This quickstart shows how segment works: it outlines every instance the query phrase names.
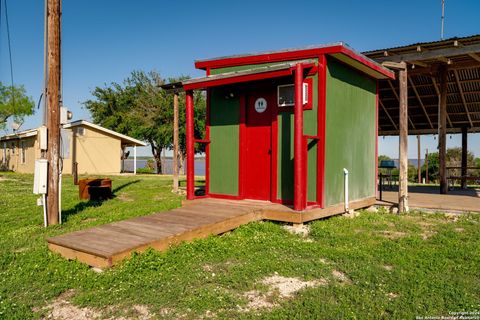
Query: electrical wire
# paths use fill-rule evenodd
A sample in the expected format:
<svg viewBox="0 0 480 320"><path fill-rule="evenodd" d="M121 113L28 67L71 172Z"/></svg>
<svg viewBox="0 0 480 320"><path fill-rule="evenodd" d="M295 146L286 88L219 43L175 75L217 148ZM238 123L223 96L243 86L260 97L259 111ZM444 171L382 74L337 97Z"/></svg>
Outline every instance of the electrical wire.
<svg viewBox="0 0 480 320"><path fill-rule="evenodd" d="M10 73L11 79L12 101L14 107L15 105L15 97L14 80L13 65L12 58L11 41L9 23L8 15L7 0L4 0L5 19L6 25L7 37L9 53Z"/></svg>

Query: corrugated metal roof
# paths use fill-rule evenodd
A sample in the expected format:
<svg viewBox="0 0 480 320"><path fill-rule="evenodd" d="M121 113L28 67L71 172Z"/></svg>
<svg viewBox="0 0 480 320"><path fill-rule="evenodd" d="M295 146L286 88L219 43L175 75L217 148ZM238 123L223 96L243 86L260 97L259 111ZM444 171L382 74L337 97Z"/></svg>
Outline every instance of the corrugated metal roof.
<svg viewBox="0 0 480 320"><path fill-rule="evenodd" d="M447 87L447 132L459 132L462 127L468 127L470 132L480 132L480 49L478 49L480 42L480 34L466 37L455 37L440 41L422 42L397 47L381 49L365 52L363 53L376 61L397 61L399 56L406 57L418 57L418 61L413 59L407 60L408 76L408 97L409 129L410 133L436 133L438 129L439 80L438 73L440 67L448 68ZM399 115L398 83L390 80L380 80L379 85L379 96L380 100L379 113L379 135L397 135ZM457 54L459 48L471 48L466 54ZM444 53L450 53L447 55L439 55L435 52Z"/></svg>

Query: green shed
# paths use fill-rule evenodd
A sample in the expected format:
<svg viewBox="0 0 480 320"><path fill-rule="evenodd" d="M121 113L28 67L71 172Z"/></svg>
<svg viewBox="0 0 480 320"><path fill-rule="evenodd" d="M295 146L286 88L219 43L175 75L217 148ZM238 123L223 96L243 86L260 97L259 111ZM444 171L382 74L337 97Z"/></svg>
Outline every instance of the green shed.
<svg viewBox="0 0 480 320"><path fill-rule="evenodd" d="M348 208L364 207L375 203L377 188L377 135L378 99L377 80L394 78L394 73L352 49L343 43L252 54L248 54L195 61L195 67L206 71L206 77L186 80L179 84L186 92L187 120L187 199L195 199L194 186L194 143L206 143L206 184L204 197L232 199L255 199L292 206L294 210L325 209L337 214ZM205 139L200 140L193 137L193 90L207 90L207 122Z"/></svg>

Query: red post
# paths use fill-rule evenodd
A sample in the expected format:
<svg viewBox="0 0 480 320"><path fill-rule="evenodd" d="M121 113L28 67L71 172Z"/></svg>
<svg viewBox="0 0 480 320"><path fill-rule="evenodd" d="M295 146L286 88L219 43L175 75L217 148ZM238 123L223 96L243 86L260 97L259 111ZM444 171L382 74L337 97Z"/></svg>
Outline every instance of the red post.
<svg viewBox="0 0 480 320"><path fill-rule="evenodd" d="M187 170L187 200L191 200L194 199L194 186L195 182L194 169L194 158L195 154L194 147L194 113L193 96L193 92L190 90L186 92L186 132Z"/></svg>
<svg viewBox="0 0 480 320"><path fill-rule="evenodd" d="M305 172L304 152L303 123L303 66L297 63L295 73L295 95L294 118L294 210L301 211L305 209L306 205L306 198L305 194L306 188L304 171Z"/></svg>

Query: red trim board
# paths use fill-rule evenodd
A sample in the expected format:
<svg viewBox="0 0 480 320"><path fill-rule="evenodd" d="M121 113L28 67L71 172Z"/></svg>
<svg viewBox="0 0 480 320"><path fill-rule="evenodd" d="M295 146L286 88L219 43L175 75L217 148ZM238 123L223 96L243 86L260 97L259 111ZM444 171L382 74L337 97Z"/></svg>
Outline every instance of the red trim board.
<svg viewBox="0 0 480 320"><path fill-rule="evenodd" d="M395 79L394 72L391 71L372 61L366 57L341 44L324 47L278 52L270 53L261 53L253 55L233 57L221 58L195 62L195 67L199 69L228 67L235 66L273 62L295 60L316 57L322 55L340 53L353 59L359 62L387 78Z"/></svg>

